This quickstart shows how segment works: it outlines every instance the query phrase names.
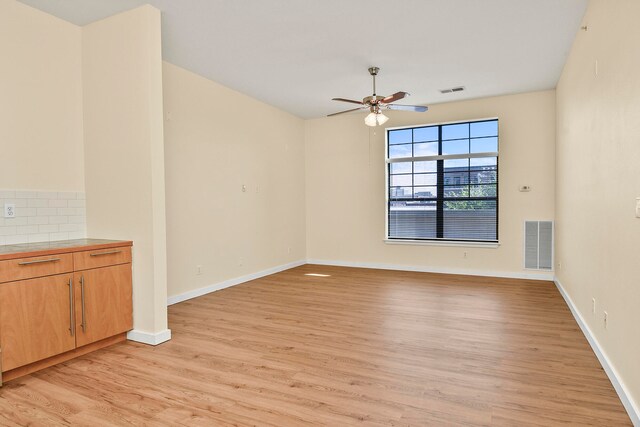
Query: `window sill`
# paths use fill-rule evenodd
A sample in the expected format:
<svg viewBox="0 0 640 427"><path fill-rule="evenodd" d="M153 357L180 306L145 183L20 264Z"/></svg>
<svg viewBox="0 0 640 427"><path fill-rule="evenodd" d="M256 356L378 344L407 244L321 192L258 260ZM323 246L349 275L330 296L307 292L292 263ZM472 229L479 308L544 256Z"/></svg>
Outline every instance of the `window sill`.
<svg viewBox="0 0 640 427"><path fill-rule="evenodd" d="M389 239L384 239L385 244L404 245L432 246L466 247L493 248L498 248L501 244L498 242L466 242L446 241L424 240L411 240Z"/></svg>

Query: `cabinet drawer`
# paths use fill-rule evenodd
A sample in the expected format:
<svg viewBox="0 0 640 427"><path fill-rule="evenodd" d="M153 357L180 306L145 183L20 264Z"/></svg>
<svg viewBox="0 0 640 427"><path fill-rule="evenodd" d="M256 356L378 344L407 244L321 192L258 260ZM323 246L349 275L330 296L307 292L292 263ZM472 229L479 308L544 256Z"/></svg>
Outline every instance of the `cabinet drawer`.
<svg viewBox="0 0 640 427"><path fill-rule="evenodd" d="M101 249L91 251L77 252L73 254L74 267L76 271L127 263L131 262L131 247L115 247L117 248Z"/></svg>
<svg viewBox="0 0 640 427"><path fill-rule="evenodd" d="M72 254L61 254L54 255L24 258L0 261L0 283L53 275L58 274L65 273L73 271L73 259Z"/></svg>

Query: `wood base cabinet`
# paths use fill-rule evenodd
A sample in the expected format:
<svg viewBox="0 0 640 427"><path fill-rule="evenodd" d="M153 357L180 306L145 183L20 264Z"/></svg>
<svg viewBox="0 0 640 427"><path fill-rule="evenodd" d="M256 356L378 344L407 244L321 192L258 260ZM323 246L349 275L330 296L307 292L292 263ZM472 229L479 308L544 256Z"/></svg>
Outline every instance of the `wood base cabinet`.
<svg viewBox="0 0 640 427"><path fill-rule="evenodd" d="M32 257L17 253L15 259L0 259L0 387L3 377L14 378L84 353L83 349L96 349L124 339L124 333L132 329L132 293L131 242L110 242L106 244L92 246L90 251L84 246L60 249L66 253Z"/></svg>
<svg viewBox="0 0 640 427"><path fill-rule="evenodd" d="M75 291L76 342L78 346L83 346L132 329L132 279L131 264L123 264L115 266L98 268L74 273L74 281L77 285Z"/></svg>
<svg viewBox="0 0 640 427"><path fill-rule="evenodd" d="M74 349L77 345L74 333L74 319L72 315L73 293L72 274L54 276L7 283L0 286L0 323L2 327L1 344L3 351L2 369L6 371Z"/></svg>

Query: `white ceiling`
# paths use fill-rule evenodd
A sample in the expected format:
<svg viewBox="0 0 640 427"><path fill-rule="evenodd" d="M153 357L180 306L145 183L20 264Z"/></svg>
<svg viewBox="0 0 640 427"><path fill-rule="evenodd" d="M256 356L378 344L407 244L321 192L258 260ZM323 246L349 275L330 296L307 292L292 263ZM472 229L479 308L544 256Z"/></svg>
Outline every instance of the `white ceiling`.
<svg viewBox="0 0 640 427"><path fill-rule="evenodd" d="M165 60L304 118L318 117L351 107L331 100L334 96L359 99L371 94L371 80L366 68L373 65L382 68L378 77L378 95L385 95L402 90L413 94L401 103L424 104L554 88L589 0L145 0L21 0L25 3L78 25L83 25L148 2L163 12L163 55ZM460 85L467 87L465 92L443 95L438 90Z"/></svg>

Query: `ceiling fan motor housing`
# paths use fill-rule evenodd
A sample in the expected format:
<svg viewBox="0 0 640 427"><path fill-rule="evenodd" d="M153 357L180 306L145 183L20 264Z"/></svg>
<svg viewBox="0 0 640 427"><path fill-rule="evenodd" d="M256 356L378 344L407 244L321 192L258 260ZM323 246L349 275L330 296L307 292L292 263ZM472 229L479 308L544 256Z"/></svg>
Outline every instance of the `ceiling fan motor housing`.
<svg viewBox="0 0 640 427"><path fill-rule="evenodd" d="M379 103L385 97L381 96L369 96L364 98L363 99L363 104L374 105Z"/></svg>

